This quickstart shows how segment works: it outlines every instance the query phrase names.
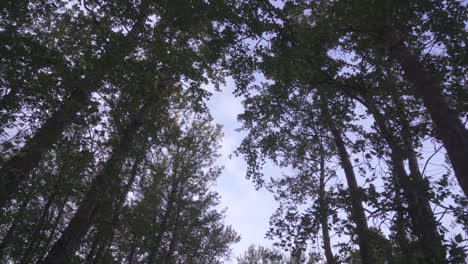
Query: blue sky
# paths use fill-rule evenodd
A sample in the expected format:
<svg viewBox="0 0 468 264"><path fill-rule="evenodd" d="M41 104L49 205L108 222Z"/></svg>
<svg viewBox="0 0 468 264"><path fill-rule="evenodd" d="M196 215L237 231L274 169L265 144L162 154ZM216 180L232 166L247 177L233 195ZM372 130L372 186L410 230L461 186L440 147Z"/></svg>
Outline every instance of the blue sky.
<svg viewBox="0 0 468 264"><path fill-rule="evenodd" d="M237 115L243 112L243 108L241 103L242 99L233 95L235 85L230 78L220 92L215 92L207 104L210 109L216 123L223 125L223 131L224 135L222 143L221 156L219 160L219 164L224 166L223 172L215 189L221 194L221 207L227 207L226 218L226 224L232 225L242 238L240 242L234 245L232 262L239 255L245 251L250 244L269 246L272 242L264 238L268 227L269 218L273 213L277 206L272 194L264 190L255 190L253 183L245 178L246 164L242 157L238 157L231 155L240 143L245 134L235 131L235 129L240 127L240 123L237 120ZM267 173L274 174L281 173L271 167Z"/></svg>

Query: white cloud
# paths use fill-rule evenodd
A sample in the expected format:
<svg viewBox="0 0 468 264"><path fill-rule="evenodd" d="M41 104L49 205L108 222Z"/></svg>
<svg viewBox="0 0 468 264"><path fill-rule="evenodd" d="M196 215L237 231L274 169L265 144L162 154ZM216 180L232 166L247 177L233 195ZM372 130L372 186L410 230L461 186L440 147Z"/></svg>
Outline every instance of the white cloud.
<svg viewBox="0 0 468 264"><path fill-rule="evenodd" d="M252 182L245 178L246 168L245 161L240 157L236 157L233 153L245 135L234 130L240 126L237 120L237 115L243 112L243 108L241 102L242 98L236 98L232 93L234 89L234 85L232 80L228 80L227 86L223 87L222 92L215 92L208 104L216 123L223 125L224 137L222 141L221 157L218 162L225 167L223 173L219 179L216 189L221 196L221 207L227 207L226 219L226 223L232 225L242 238L241 242L235 245L233 249L233 264L236 257L244 252L250 244L271 245L271 241L265 240L265 234L268 228L269 219L275 210L277 205L271 194L264 190L256 191ZM228 155L232 155L231 159Z"/></svg>

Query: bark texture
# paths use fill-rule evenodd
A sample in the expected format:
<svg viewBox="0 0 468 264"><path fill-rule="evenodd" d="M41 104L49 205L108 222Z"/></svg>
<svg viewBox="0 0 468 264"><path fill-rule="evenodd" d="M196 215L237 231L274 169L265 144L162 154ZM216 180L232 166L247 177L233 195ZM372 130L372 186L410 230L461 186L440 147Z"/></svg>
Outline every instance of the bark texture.
<svg viewBox="0 0 468 264"><path fill-rule="evenodd" d="M442 142L447 152L457 179L466 196L468 196L468 131L463 125L455 111L451 109L446 97L444 96L442 87L433 78L429 71L423 66L418 57L411 52L404 42L397 30L392 25L388 25L382 28L381 37L382 41L389 51L392 57L399 63L403 70L408 81L412 83L417 95L421 98L427 109L434 123L436 134Z"/></svg>
<svg viewBox="0 0 468 264"><path fill-rule="evenodd" d="M405 142L406 152L390 130L383 116L375 106L372 98L367 95L365 105L372 114L377 125L385 140L389 146L391 151L390 156L392 164L392 171L396 180L403 189L403 193L408 204L408 211L414 232L418 238L419 245L424 255L425 263L435 264L438 263L446 263L445 250L442 244L442 238L438 232L435 218L431 208L427 194L428 190L428 185L419 172L416 155L409 142ZM408 175L404 166L405 153L409 153L409 165L412 176Z"/></svg>
<svg viewBox="0 0 468 264"><path fill-rule="evenodd" d="M335 145L337 149L341 165L345 173L351 200L351 220L355 223L362 264L375 264L375 258L374 251L371 245L370 234L364 209L362 205L362 195L358 186L352 164L340 131L339 131L334 122L331 118L325 102L323 105L324 114L327 118L327 124L332 134Z"/></svg>
<svg viewBox="0 0 468 264"><path fill-rule="evenodd" d="M138 171L139 161L135 161L130 173L130 176L125 186L123 186L120 196L118 200L113 208L112 214L112 218L105 222L102 227L99 240L100 242L97 248L93 257L92 264L104 263L106 259L106 256L111 256L109 249L113 241L114 237L114 233L119 223L120 212L126 200L128 194L135 180Z"/></svg>
<svg viewBox="0 0 468 264"><path fill-rule="evenodd" d="M331 245L329 232L328 217L328 204L326 200L325 189L325 161L322 147L322 154L320 160L320 170L319 189L319 193L320 215L320 222L322 231L323 239L323 246L325 253L326 260L327 264L335 264L336 262L333 253L331 249Z"/></svg>
<svg viewBox="0 0 468 264"><path fill-rule="evenodd" d="M171 187L171 191L168 197L166 209L159 225L159 231L153 243L153 249L147 259L148 264L156 263L158 257L161 252L162 242L164 235L168 230L169 222L175 206L176 206L176 202L179 191L179 180L176 176L173 180Z"/></svg>

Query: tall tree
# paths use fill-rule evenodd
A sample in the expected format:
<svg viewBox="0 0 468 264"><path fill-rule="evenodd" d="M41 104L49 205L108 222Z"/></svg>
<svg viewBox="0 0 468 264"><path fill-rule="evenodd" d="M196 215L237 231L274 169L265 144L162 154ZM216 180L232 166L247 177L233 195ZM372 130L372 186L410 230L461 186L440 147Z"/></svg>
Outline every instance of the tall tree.
<svg viewBox="0 0 468 264"><path fill-rule="evenodd" d="M248 137L243 142L238 152L246 156L249 167L248 176L252 176L261 183L262 179L261 169L262 159L268 157L277 162L287 164L284 160L285 155L277 151L284 145L291 144L292 131L315 126L320 127L321 130L330 131L332 139L332 145L335 150L345 174L350 196L348 203L350 209L352 222L356 225L356 232L361 250L363 262L371 263L375 253L372 248L367 223L367 218L364 211L362 191L360 190L342 133L343 128L337 128L336 123L340 124L337 117L346 118L347 113L332 116L328 107L327 98L311 92L303 92L292 87L290 88L284 87L282 82L271 85L265 84L259 88L259 94L248 98L245 102L246 110L241 119L244 123L244 129L249 131ZM344 106L334 105L336 109L347 108L346 102ZM317 144L313 138L311 143ZM315 119L316 115L321 117Z"/></svg>
<svg viewBox="0 0 468 264"><path fill-rule="evenodd" d="M298 259L293 256L288 256L283 253L277 248L267 248L262 246L250 245L243 255L239 256L237 259L237 264L298 264L302 263L311 264L316 263L313 255L309 256L305 256L301 253Z"/></svg>
<svg viewBox="0 0 468 264"><path fill-rule="evenodd" d="M403 123L399 129L403 134L397 137L390 127L389 123L377 107L378 103L371 93L371 89L362 88L362 87L349 90L352 86L344 88L350 96L356 99L365 106L374 119L380 133L390 148L390 153L392 172L395 182L401 185L408 204L408 212L412 223L413 229L418 238L426 262L431 263L444 263L446 260L445 255L445 250L442 244L442 239L438 231L438 227L430 204L428 191L429 187L419 171L419 164L413 146L413 141L410 137L408 129L408 124L405 117L406 113L400 104L394 107L397 108ZM407 158L409 160L410 176L406 171L404 162ZM392 97L396 96L394 92ZM398 192L398 189L394 191Z"/></svg>
<svg viewBox="0 0 468 264"><path fill-rule="evenodd" d="M247 85L252 81L251 74L257 69L277 87L258 93L273 104L278 104L277 98L281 97L286 101L318 88L329 95L323 104L334 105L342 96L354 98L356 93L370 101L374 95L384 100L391 100L390 94L398 94L405 98L404 102L411 103L414 110L406 113L412 117L425 119L424 115L415 115L421 108L419 101L412 99L419 96L413 90L405 88L409 85L400 71L401 65L395 64L385 51L381 49L381 45L368 45L378 43L381 39L372 39L383 18L400 16L397 24L405 33L412 50L425 55L425 67L429 67L435 72L439 71L437 77L446 88L446 92L456 110L461 111L466 101L459 95L461 87L455 80L461 81L460 73L461 61L460 47L464 45L462 38L461 21L455 15L466 16L465 8L454 1L440 5L434 1L419 1L406 8L406 3L390 3L381 10L375 11L375 4L364 1L286 1L282 7L262 10L266 16L282 23L276 23L261 16L255 18L258 23L262 24L262 33L250 56L240 51L233 56L235 67L246 61L250 63L248 67L232 70L238 80L238 93L247 96L246 104L255 111L246 111L245 120L254 119L244 126L253 133L260 134L255 126L268 118L259 114L258 109L266 106L253 96L250 89L262 85ZM443 239L438 230L438 225L431 208L429 183L418 174L419 166L416 152L411 141L417 142L419 140L407 135L414 134L424 137L435 135L429 132L423 135L423 125L418 132L408 130L408 124L398 123L389 128L387 122L393 118L397 120L401 118L387 112L379 116L378 111L369 110L374 116L379 132L390 148L378 155L391 156L390 165L397 185L403 189L404 199L403 204L407 203L413 230L417 237L420 248L425 250L425 261L445 263L445 250L443 246ZM442 55L434 54L425 50L426 38L417 39L406 24L419 25L417 32L433 32L435 36L432 40L443 40L447 53ZM450 28L453 32L443 32L435 25L439 23L420 20L414 13L431 15L453 23ZM265 148L257 152L251 151L249 155L252 159L269 155L270 150ZM352 127L356 127L352 122L358 121L344 117L333 119ZM442 65L450 65L448 70L435 65L436 61ZM405 160L409 162L410 174L406 173ZM350 104L346 111L359 111ZM301 118L292 118L295 122L305 124ZM357 90L355 83L367 84ZM285 126L280 122L272 122L277 127ZM297 100L296 105L304 104L306 100ZM272 138L282 132L274 131ZM369 14L368 16L360 16L359 12ZM449 35L453 36L453 40L445 39ZM436 120L431 120L437 129ZM362 105L370 106L361 100ZM359 134L363 135L361 131L353 131ZM403 11L399 15L395 10ZM386 133L382 126L387 126ZM317 98L311 97L313 103ZM379 207L378 211L387 209ZM389 65L392 71L386 70ZM250 151L244 148L246 154ZM396 128L398 132L391 131Z"/></svg>
<svg viewBox="0 0 468 264"><path fill-rule="evenodd" d="M130 122L120 137L117 144L108 160L101 171L94 179L90 188L77 211L58 241L54 245L43 263L68 263L80 244L81 240L88 230L95 218L97 213L102 210L112 202L113 191L118 188L121 181L120 174L122 165L134 142L138 132L145 121L145 117L152 111L155 104L161 102L164 98L152 97L145 98L142 106L139 111ZM164 81L160 81L157 93L163 93L170 89L170 84L164 83Z"/></svg>
<svg viewBox="0 0 468 264"><path fill-rule="evenodd" d="M448 153L456 176L463 191L468 194L467 166L464 162L468 156L468 132L458 117L465 111L459 106L464 104L458 94L463 85L453 84L453 80L463 80L460 70L463 65L461 52L466 40L466 33L463 28L468 14L466 7L459 1L454 0L445 2L426 0L407 2L385 1L382 6L371 1L365 0L354 1L332 1L304 3L296 5L289 1L284 5L290 7L287 12L298 13L296 9L309 8L313 13L309 16L302 16L300 22L303 30L309 30L314 31L309 37L325 41L336 49L342 49L346 52L355 52L359 54L362 50L371 49L382 64L387 59L395 60L403 71L405 79L412 84L414 94L422 100L433 122L437 137L441 140ZM427 50L428 41L437 41L445 52L440 55L436 55ZM460 102L453 102L451 107L447 94L456 98ZM432 62L424 62L422 54L426 57L431 57ZM417 36L429 33L429 38ZM357 56L357 59L367 60L369 58ZM386 52L382 52L378 47L385 47ZM437 17L438 19L424 19L424 17ZM449 24L448 29L441 26ZM447 71L442 64L451 69ZM434 63L441 64L436 67ZM303 45L308 46L308 42Z"/></svg>
<svg viewBox="0 0 468 264"><path fill-rule="evenodd" d="M410 50L405 44L399 32L391 25L386 25L382 27L381 39L393 58L398 61L405 73L405 77L413 84L416 94L420 96L428 110L434 123L437 135L443 143L447 151L459 183L466 195L468 196L468 166L465 161L468 159L468 131L458 117L458 113L451 108L443 92L441 85L423 65L418 57L410 51Z"/></svg>
<svg viewBox="0 0 468 264"><path fill-rule="evenodd" d="M154 159L150 170L150 174L142 178L140 196L134 205L129 205L129 211L124 217L128 230L118 231L123 233L116 242L117 249L115 255L123 255L122 262L127 263L171 263L176 262L199 263L220 263L222 259L229 256L229 245L238 241L239 237L230 227L224 226L221 222L223 215L214 208L218 203L216 194L208 190L208 185L219 176L220 170L213 165L217 155L217 141L220 135L220 128L211 126L209 117L196 117L195 120L185 118L180 121L181 130L179 134L174 134L173 138L165 151ZM127 233L133 235L136 240L129 241L125 238Z"/></svg>
<svg viewBox="0 0 468 264"><path fill-rule="evenodd" d="M360 251L361 259L362 263L375 263L375 256L371 244L370 234L364 209L362 204L363 200L361 192L357 183L357 181L351 161L343 139L343 135L335 124L330 113L325 99L321 98L322 109L322 113L324 116L333 138L337 150L341 165L345 173L351 200L351 216L353 221L356 225L356 229Z"/></svg>
<svg viewBox="0 0 468 264"><path fill-rule="evenodd" d="M121 65L124 58L133 52L138 43L138 36L143 31L150 7L150 1L144 1L137 6L137 18L133 21L133 26L124 37L117 35L112 37L117 41L111 41L105 46L106 52L96 58L92 58L90 63L89 68L94 70L88 72L83 78L81 72L70 75L62 76L66 84L65 85L71 92L67 99L61 105L43 124L16 154L11 157L5 163L0 170L2 177L0 184L0 207L4 207L7 202L12 199L18 188L18 185L25 179L41 160L44 154L52 148L53 144L57 142L66 128L70 126L80 110L87 106L93 92L97 90L102 84L103 80L112 69L117 65ZM111 31L112 27L106 30Z"/></svg>

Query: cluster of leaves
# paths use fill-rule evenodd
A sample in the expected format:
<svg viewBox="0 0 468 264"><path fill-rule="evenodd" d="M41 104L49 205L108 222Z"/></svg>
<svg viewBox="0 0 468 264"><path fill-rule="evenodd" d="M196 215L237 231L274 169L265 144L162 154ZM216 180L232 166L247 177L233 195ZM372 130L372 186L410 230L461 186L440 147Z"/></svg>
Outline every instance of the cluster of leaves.
<svg viewBox="0 0 468 264"><path fill-rule="evenodd" d="M267 248L260 246L250 245L243 255L237 257L237 263L240 264L300 264L298 263L312 264L317 263L317 258L312 252L307 256L303 254L291 254L291 256L288 256L282 253L280 249L274 248Z"/></svg>
<svg viewBox="0 0 468 264"><path fill-rule="evenodd" d="M261 0L241 1L228 0L38 1L19 0L3 2L0 14L0 259L8 263L219 263L229 255L229 246L240 238L234 231L222 223L223 213L217 210L218 197L208 189L220 172L214 164L220 132L213 124L204 101L211 94L202 86L210 81L218 87L228 71L236 80L236 95L244 96L245 111L239 118L248 133L237 152L245 157L248 165L247 176L276 194L280 207L271 220L272 227L268 235L279 240L278 245L295 253L288 261L274 250L250 248L253 261L270 260L303 262L302 255L312 245L324 252L310 261L325 259L327 263L463 263L466 258L466 241L457 230L467 229L466 198L468 191L468 131L460 119L466 118L468 100L466 90L466 24L468 10L462 1L288 0L279 3ZM261 168L269 161L288 170L284 177L267 180ZM434 145L433 154L425 152ZM456 180L465 194L459 191Z"/></svg>
<svg viewBox="0 0 468 264"><path fill-rule="evenodd" d="M204 103L210 94L203 86L210 81L218 85L225 75L221 66L225 60L225 53L236 37L233 33L237 5L236 1L155 1L147 0L125 1L8 1L2 4L0 19L1 50L0 87L0 187L2 195L0 207L0 263L220 263L230 255L230 246L240 240L239 236L231 227L224 224L224 211L220 210L218 194L210 190L222 170L215 166L221 133L220 128L214 124Z"/></svg>
<svg viewBox="0 0 468 264"><path fill-rule="evenodd" d="M280 206L271 219L268 237L278 240L277 245L292 251L303 251L312 246L322 251L328 263L464 263L466 256L466 243L461 232L466 229L466 198L457 186L457 180L466 195L466 169L462 170L459 161L467 158L467 130L460 120L466 117L466 83L462 68L466 69L466 33L467 7L459 1L380 1L364 0L338 1L283 1L281 5L264 5L258 13L268 15L252 17L263 29L252 41L255 45L244 44L232 56L233 74L237 82L237 95L244 96L245 112L238 117L247 135L236 152L243 156L248 164L247 175L259 187L265 187L275 194ZM283 176L269 179L262 167L269 162L286 169ZM450 142L452 138L459 148L458 153L465 153L456 158ZM430 104L438 98L448 103L443 108ZM448 136L450 128L461 137ZM443 123L439 120L451 120L451 124ZM444 156L443 147L448 151Z"/></svg>

